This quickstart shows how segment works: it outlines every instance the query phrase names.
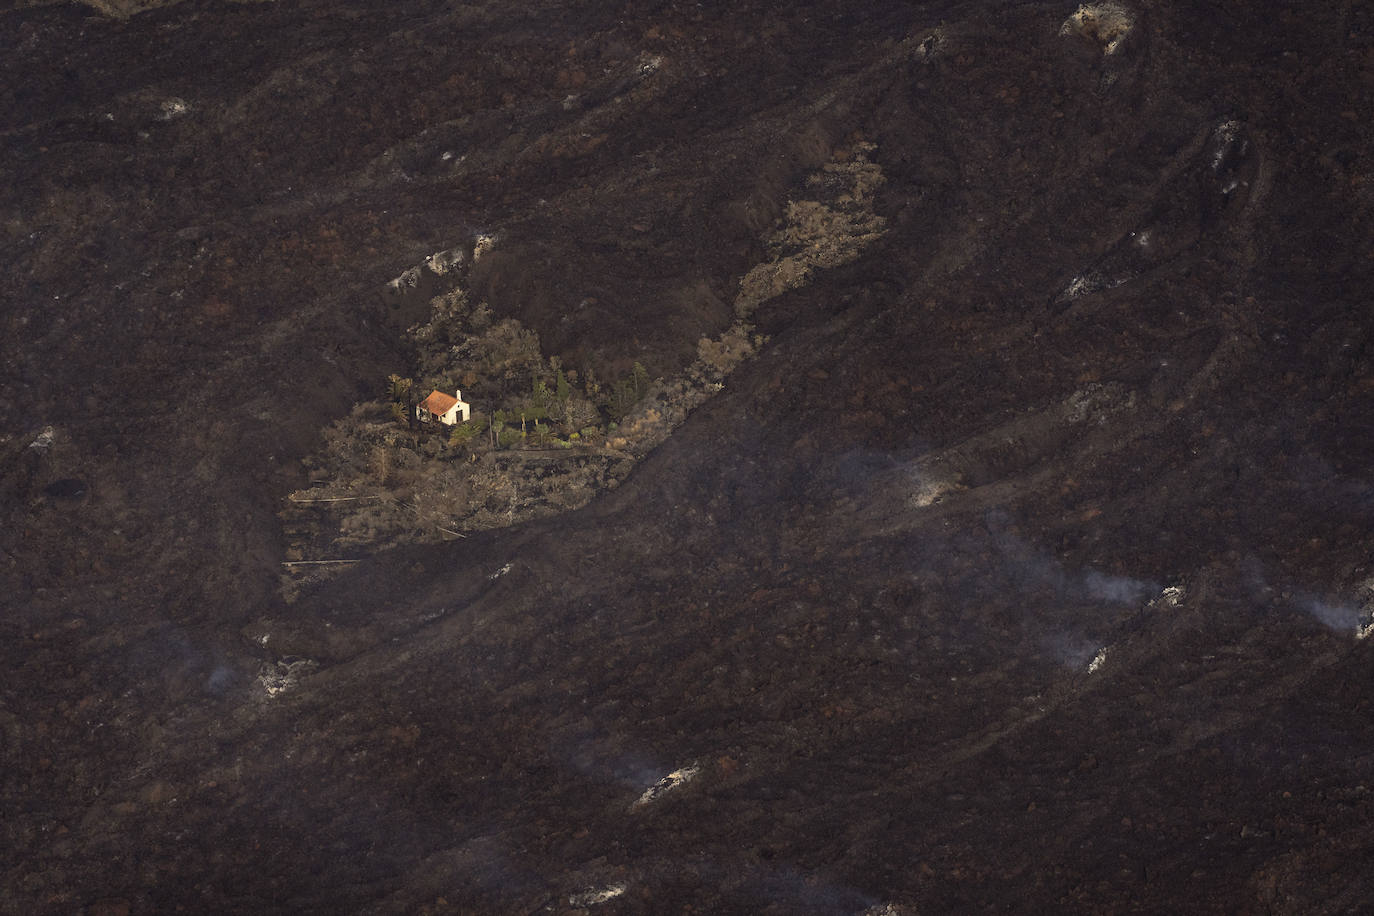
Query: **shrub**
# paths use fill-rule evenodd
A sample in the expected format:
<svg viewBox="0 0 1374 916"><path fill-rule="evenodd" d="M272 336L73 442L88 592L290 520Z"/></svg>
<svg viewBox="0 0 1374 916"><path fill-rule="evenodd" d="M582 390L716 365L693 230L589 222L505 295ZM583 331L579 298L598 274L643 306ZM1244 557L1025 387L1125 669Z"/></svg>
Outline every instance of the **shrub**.
<svg viewBox="0 0 1374 916"><path fill-rule="evenodd" d="M449 436L449 445L453 447L460 447L468 445L480 432L484 431L484 427L478 422L477 417L467 422L455 426Z"/></svg>
<svg viewBox="0 0 1374 916"><path fill-rule="evenodd" d="M709 379L718 380L729 374L741 363L752 356L758 348L750 338L748 325L737 323L715 340L703 337L698 343L698 360L695 368Z"/></svg>

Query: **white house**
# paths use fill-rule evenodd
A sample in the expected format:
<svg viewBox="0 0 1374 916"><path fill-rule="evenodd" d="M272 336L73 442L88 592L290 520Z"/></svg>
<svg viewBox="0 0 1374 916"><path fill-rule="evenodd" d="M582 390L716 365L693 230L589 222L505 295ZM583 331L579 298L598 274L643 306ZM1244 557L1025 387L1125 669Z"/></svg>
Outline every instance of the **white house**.
<svg viewBox="0 0 1374 916"><path fill-rule="evenodd" d="M470 420L471 405L461 399L461 390L455 389L455 397L435 389L420 403L416 406L416 418L423 422L436 421L445 425L454 425Z"/></svg>

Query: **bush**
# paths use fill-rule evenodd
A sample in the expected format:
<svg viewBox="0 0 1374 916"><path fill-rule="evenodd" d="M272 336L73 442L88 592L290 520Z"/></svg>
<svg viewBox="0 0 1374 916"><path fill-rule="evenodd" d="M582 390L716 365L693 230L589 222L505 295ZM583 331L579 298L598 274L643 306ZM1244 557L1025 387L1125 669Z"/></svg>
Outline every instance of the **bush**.
<svg viewBox="0 0 1374 916"><path fill-rule="evenodd" d="M468 445L480 432L484 431L484 427L474 418L453 428L449 438L449 445L453 447L460 447Z"/></svg>
<svg viewBox="0 0 1374 916"><path fill-rule="evenodd" d="M698 343L698 359L694 369L710 380L719 380L730 374L739 364L753 356L757 349L756 343L750 339L749 326L737 323L715 340L703 337Z"/></svg>

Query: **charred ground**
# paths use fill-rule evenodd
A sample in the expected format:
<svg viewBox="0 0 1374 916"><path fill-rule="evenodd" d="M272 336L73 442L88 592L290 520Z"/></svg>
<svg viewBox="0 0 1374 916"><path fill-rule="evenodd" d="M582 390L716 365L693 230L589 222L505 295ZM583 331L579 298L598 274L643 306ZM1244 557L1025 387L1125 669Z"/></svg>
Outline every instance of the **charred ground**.
<svg viewBox="0 0 1374 916"><path fill-rule="evenodd" d="M1369 639L1374 367L1369 328L1374 20L1352 3L1253 18L1179 1L1129 8L1124 34L1070 22L1066 4L505 4L188 2L114 21L66 4L0 14L4 245L0 497L4 909L17 912L884 912L1056 911L1353 912L1369 897L1374 730ZM281 507L325 429L413 357L382 296L386 282L430 254L490 233L498 242L471 277L472 294L538 332L547 352L612 377L637 361L670 375L731 324L741 277L768 257L767 235L837 149L872 142L885 233L853 263L821 270L753 316L770 343L614 489L574 512L446 544L381 551L289 606L280 597Z"/></svg>

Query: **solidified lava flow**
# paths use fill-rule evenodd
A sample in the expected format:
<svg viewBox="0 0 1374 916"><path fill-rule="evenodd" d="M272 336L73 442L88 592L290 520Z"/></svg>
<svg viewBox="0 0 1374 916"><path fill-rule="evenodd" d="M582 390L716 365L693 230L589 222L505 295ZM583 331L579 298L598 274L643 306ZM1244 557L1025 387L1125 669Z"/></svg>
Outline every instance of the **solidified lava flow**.
<svg viewBox="0 0 1374 916"><path fill-rule="evenodd" d="M1197 3L684 3L141 0L21 1L0 12L0 247L0 911L20 913L660 913L1357 912L1374 892L1374 657L1374 357L1368 313L1374 231L1374 14L1357 3L1260 11Z"/></svg>

